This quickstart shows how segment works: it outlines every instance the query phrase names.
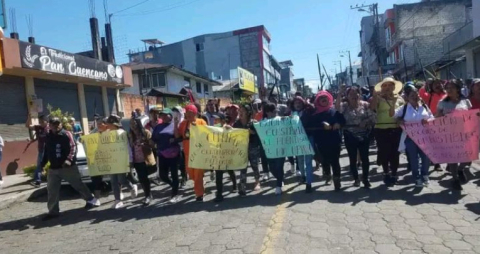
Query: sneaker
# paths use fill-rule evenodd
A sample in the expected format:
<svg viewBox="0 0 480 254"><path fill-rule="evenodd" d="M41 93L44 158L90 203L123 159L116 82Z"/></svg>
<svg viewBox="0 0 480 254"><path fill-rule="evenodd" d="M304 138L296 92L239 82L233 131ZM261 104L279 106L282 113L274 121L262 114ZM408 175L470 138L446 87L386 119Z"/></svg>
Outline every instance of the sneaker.
<svg viewBox="0 0 480 254"><path fill-rule="evenodd" d="M187 183L186 179L182 179L180 183L180 188L184 188L186 185L186 181Z"/></svg>
<svg viewBox="0 0 480 254"><path fill-rule="evenodd" d="M152 196L148 196L147 198L146 196L143 202L143 205L146 206L150 205L152 198Z"/></svg>
<svg viewBox="0 0 480 254"><path fill-rule="evenodd" d="M46 221L57 218L61 215L59 214L49 214L51 213L48 214L41 218L43 219L40 220L45 221Z"/></svg>
<svg viewBox="0 0 480 254"><path fill-rule="evenodd" d="M371 187L371 185L369 181L367 180L363 180L363 184L366 189L370 189Z"/></svg>
<svg viewBox="0 0 480 254"><path fill-rule="evenodd" d="M332 183L332 177L330 176L325 176L326 179L325 184L327 185L331 185Z"/></svg>
<svg viewBox="0 0 480 254"><path fill-rule="evenodd" d="M415 185L415 187L419 188L423 187L423 181L421 179L417 179Z"/></svg>
<svg viewBox="0 0 480 254"><path fill-rule="evenodd" d="M301 177L302 175L300 171L296 171L296 175L297 177Z"/></svg>
<svg viewBox="0 0 480 254"><path fill-rule="evenodd" d="M224 198L223 197L222 195L217 195L214 200L214 202L222 202Z"/></svg>
<svg viewBox="0 0 480 254"><path fill-rule="evenodd" d="M295 175L296 173L295 165L293 164L291 164L291 166L290 170L291 174Z"/></svg>
<svg viewBox="0 0 480 254"><path fill-rule="evenodd" d="M115 201L112 207L112 209L119 209L123 207L124 207L124 205L122 201L117 201L119 200Z"/></svg>
<svg viewBox="0 0 480 254"><path fill-rule="evenodd" d="M258 191L262 189L261 188L260 182L258 182L255 184L254 191Z"/></svg>
<svg viewBox="0 0 480 254"><path fill-rule="evenodd" d="M123 201L124 199L124 195L122 191L120 189L120 201Z"/></svg>
<svg viewBox="0 0 480 254"><path fill-rule="evenodd" d="M465 174L463 170L459 170L458 173L458 179L460 180L461 184L463 184L467 183L467 179Z"/></svg>
<svg viewBox="0 0 480 254"><path fill-rule="evenodd" d="M353 184L353 186L358 187L360 187L360 180L358 179L356 179Z"/></svg>
<svg viewBox="0 0 480 254"><path fill-rule="evenodd" d="M133 199L137 197L138 195L138 186L135 184L133 184L133 187L131 191L131 198Z"/></svg>
<svg viewBox="0 0 480 254"><path fill-rule="evenodd" d="M41 186L41 183L37 181L33 181L29 183L33 186L33 187L38 188ZM0 185L4 184L3 183L3 182L2 180Z"/></svg>
<svg viewBox="0 0 480 254"><path fill-rule="evenodd" d="M306 191L305 189L306 193L312 193L312 188L311 184L306 184Z"/></svg>
<svg viewBox="0 0 480 254"><path fill-rule="evenodd" d="M86 209L90 209L95 207L99 207L101 205L100 200L96 199L98 198L94 198L89 201L87 201L85 207Z"/></svg>
<svg viewBox="0 0 480 254"><path fill-rule="evenodd" d="M443 171L443 169L440 164L435 164L434 167L434 171Z"/></svg>
<svg viewBox="0 0 480 254"><path fill-rule="evenodd" d="M267 173L263 175L262 180L263 181L268 181L270 178L270 173Z"/></svg>
<svg viewBox="0 0 480 254"><path fill-rule="evenodd" d="M196 202L203 202L204 200L203 196L200 196L196 198Z"/></svg>
<svg viewBox="0 0 480 254"><path fill-rule="evenodd" d="M460 190L464 190L463 189L461 185L461 182L457 179L458 180L453 180L452 184L452 188L455 190L462 191Z"/></svg>
<svg viewBox="0 0 480 254"><path fill-rule="evenodd" d="M423 183L424 187L428 187L429 185L429 179L428 178L424 180Z"/></svg>
<svg viewBox="0 0 480 254"><path fill-rule="evenodd" d="M276 187L275 191L275 195L281 195L282 193L282 188L280 187Z"/></svg>
<svg viewBox="0 0 480 254"><path fill-rule="evenodd" d="M172 197L169 201L171 204L175 204L180 200L180 196L176 195Z"/></svg>

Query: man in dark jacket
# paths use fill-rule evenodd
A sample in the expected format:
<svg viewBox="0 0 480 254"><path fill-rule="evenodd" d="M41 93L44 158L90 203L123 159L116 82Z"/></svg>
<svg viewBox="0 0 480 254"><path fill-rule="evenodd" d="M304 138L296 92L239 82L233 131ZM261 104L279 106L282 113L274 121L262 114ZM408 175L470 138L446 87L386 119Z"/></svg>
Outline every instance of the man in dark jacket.
<svg viewBox="0 0 480 254"><path fill-rule="evenodd" d="M80 174L76 165L76 144L71 133L63 129L61 121L57 118L53 118L50 122L51 129L46 138L45 151L44 159L42 165L43 167L50 161L50 168L48 172L47 181L48 200L47 204L49 212L42 220L48 220L59 216L59 194L62 180L64 180L70 184L74 189L78 191L87 202L85 208L100 207L100 202L92 194L82 181Z"/></svg>

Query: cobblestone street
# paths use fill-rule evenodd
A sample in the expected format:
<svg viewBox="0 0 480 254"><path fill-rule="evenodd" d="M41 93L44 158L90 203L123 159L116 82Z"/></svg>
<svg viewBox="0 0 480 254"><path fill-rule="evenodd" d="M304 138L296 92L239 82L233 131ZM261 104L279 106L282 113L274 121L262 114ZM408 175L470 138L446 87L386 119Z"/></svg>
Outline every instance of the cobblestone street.
<svg viewBox="0 0 480 254"><path fill-rule="evenodd" d="M381 183L382 177L372 165L372 190L353 187L348 169L343 169L343 192L334 192L332 186L326 186L316 171L314 193L305 195L303 185L298 185L296 177L288 176L283 196L275 196L273 192L274 180L264 184L261 191L248 193L247 197L242 198L230 192L223 202L218 204L213 202L215 185L210 180L206 186L208 194L204 203L194 203L191 181L184 190L182 201L174 205L167 205L169 190L163 185L154 189L155 202L149 207L141 207L141 197L131 201L127 198L127 209L111 210L112 198L102 198L103 206L87 212L82 208L84 203L67 185L62 189L63 195L60 206L64 214L58 219L43 223L39 216L46 212L46 197L19 204L0 211L0 253L210 253L389 253L480 253L480 191L478 187L478 176L469 175L471 180L461 193L449 191L450 176L444 172L432 172L430 187L422 189L414 188L411 177L402 166L399 185L387 190ZM231 184L226 177L226 192L231 191ZM342 156L342 166L348 165L347 158ZM476 174L476 170L472 168L471 173Z"/></svg>

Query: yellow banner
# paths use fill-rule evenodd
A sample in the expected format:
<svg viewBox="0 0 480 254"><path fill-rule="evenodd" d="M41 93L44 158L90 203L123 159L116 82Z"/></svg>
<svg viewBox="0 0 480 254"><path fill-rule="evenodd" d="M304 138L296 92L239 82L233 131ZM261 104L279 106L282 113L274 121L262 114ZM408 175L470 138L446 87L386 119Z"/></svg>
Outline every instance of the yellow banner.
<svg viewBox="0 0 480 254"><path fill-rule="evenodd" d="M106 131L102 133L98 133L82 136L82 142L84 145L86 154L89 173L90 176L105 175L125 173L130 171L129 163L128 142L127 133L121 129L116 131Z"/></svg>
<svg viewBox="0 0 480 254"><path fill-rule="evenodd" d="M219 127L201 126L191 126L190 133L189 167L197 169L216 170L239 170L247 168L248 156L248 152L249 134L248 130L240 129L232 129L228 130Z"/></svg>
<svg viewBox="0 0 480 254"><path fill-rule="evenodd" d="M255 93L255 77L253 74L246 70L242 68L238 67L239 87L240 89L245 90L250 92Z"/></svg>

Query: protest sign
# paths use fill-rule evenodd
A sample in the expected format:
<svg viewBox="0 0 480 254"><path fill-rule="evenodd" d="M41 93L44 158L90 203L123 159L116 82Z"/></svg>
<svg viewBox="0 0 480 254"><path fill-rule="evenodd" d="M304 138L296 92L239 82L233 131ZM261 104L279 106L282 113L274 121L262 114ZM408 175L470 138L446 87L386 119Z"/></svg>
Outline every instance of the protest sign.
<svg viewBox="0 0 480 254"><path fill-rule="evenodd" d="M407 123L402 127L409 137L414 141L433 163L437 164L444 163L453 163L470 162L478 159L479 145L479 117L477 116L478 110L471 110L467 111L456 111L443 117L434 120L425 125L418 123Z"/></svg>
<svg viewBox="0 0 480 254"><path fill-rule="evenodd" d="M238 170L247 168L248 156L248 152L249 134L248 130L240 129L231 129L227 130L223 128L197 125L199 126L191 126L190 131L189 167L197 169L220 170Z"/></svg>
<svg viewBox="0 0 480 254"><path fill-rule="evenodd" d="M97 133L83 136L81 139L84 145L86 154L89 173L90 176L104 175L126 173L130 171L129 163L128 142L127 133L121 129L116 131L106 131L102 133Z"/></svg>
<svg viewBox="0 0 480 254"><path fill-rule="evenodd" d="M309 155L315 154L314 152L298 116L288 117L284 118L278 117L262 121L254 124L254 126L259 136L267 158L278 158L294 156Z"/></svg>

